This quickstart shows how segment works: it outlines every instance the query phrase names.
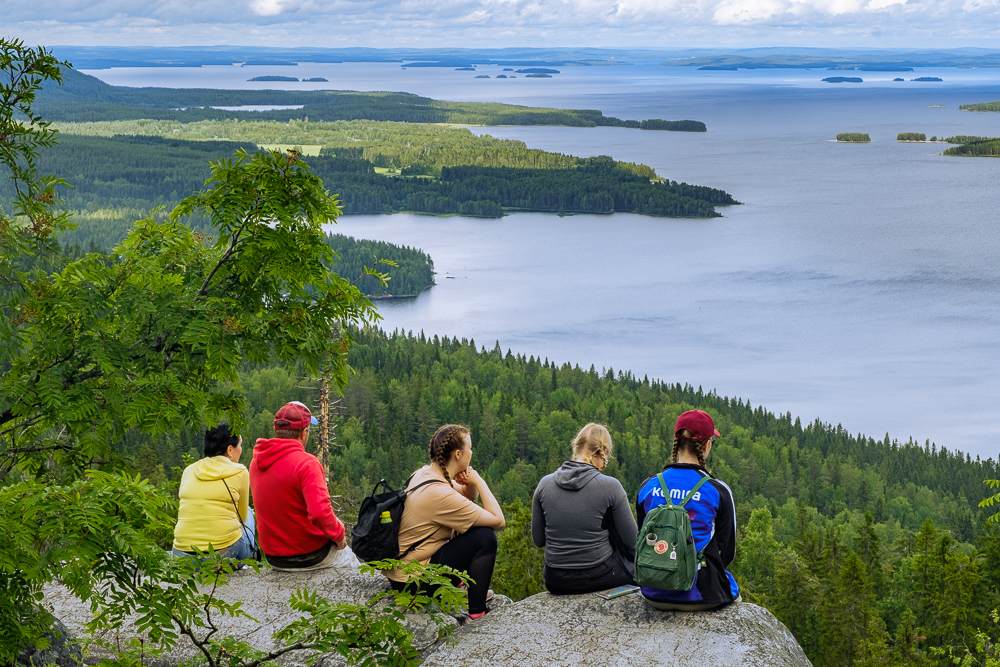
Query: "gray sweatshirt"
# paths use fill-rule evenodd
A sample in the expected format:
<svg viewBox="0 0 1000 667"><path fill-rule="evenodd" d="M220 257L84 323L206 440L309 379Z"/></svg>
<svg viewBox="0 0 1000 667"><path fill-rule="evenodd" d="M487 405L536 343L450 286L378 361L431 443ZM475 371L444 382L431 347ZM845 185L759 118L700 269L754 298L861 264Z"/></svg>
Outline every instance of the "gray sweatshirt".
<svg viewBox="0 0 1000 667"><path fill-rule="evenodd" d="M618 480L600 473L593 465L574 461L566 461L557 471L544 477L539 483L534 493L532 511L532 536L535 546L545 548L545 562L549 567L573 569L592 567L605 561L612 553L612 539L616 544L616 548L626 561L633 561L637 529L625 491Z"/></svg>

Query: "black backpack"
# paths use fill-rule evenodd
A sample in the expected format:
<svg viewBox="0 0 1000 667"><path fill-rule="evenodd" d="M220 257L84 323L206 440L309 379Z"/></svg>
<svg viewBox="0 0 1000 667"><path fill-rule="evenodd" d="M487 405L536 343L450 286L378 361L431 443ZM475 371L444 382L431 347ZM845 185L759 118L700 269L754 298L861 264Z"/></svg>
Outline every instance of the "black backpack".
<svg viewBox="0 0 1000 667"><path fill-rule="evenodd" d="M426 480L408 491L406 488L413 476L412 474L400 490L392 490L384 478L376 484L371 494L363 500L359 512L358 521L352 532L351 547L357 557L366 562L370 562L388 559L401 559L424 542L428 537L412 545L404 554L399 552L398 535L399 527L407 495L428 484L445 482L438 479ZM376 493L380 485L385 489L382 493Z"/></svg>

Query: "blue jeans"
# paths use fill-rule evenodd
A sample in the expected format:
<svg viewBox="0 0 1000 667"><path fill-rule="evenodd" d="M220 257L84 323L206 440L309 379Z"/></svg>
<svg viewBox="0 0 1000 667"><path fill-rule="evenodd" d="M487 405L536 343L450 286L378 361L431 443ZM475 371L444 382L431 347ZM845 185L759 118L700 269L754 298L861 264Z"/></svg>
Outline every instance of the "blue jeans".
<svg viewBox="0 0 1000 667"><path fill-rule="evenodd" d="M223 549L216 551L220 557L242 560L253 558L252 557L256 534L256 526L254 510L249 509L247 518L241 528L241 536L235 543ZM173 548L171 552L172 556L177 557L194 556L194 552L184 552L177 549Z"/></svg>

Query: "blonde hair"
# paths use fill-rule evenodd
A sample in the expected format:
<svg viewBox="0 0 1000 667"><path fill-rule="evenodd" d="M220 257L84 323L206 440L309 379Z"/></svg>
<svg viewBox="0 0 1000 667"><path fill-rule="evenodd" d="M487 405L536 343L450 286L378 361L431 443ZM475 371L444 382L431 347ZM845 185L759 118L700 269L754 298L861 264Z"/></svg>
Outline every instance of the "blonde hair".
<svg viewBox="0 0 1000 667"><path fill-rule="evenodd" d="M572 442L574 459L583 459L584 462L593 464L592 457L599 455L603 457L606 466L610 462L613 446L610 434L605 426L594 423L588 423L578 433Z"/></svg>

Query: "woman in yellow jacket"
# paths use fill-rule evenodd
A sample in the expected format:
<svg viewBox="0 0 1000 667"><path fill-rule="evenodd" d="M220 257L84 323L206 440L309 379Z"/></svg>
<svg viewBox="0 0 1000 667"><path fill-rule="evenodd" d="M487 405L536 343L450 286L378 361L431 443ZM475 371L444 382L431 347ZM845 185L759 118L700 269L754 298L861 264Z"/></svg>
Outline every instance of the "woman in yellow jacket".
<svg viewBox="0 0 1000 667"><path fill-rule="evenodd" d="M254 512L249 506L249 475L246 467L238 462L242 454L242 438L231 434L228 423L222 421L217 427L208 429L205 436L204 457L184 470L179 490L179 512L174 534L173 556L194 555L195 548L206 552L211 545L220 556L242 560L252 557L255 534Z"/></svg>

